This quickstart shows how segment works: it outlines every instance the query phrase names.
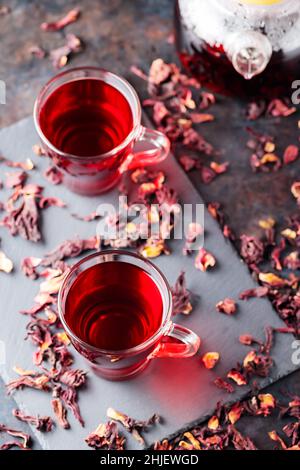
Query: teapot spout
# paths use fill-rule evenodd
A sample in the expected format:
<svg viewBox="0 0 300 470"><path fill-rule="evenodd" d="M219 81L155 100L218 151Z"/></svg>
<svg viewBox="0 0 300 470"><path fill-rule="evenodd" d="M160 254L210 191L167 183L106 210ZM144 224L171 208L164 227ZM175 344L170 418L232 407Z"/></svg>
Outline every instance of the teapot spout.
<svg viewBox="0 0 300 470"><path fill-rule="evenodd" d="M249 30L231 34L229 39L225 45L225 52L232 63L235 70L243 76L247 80L249 80L263 72L267 66L272 56L272 45L265 35L256 31Z"/></svg>

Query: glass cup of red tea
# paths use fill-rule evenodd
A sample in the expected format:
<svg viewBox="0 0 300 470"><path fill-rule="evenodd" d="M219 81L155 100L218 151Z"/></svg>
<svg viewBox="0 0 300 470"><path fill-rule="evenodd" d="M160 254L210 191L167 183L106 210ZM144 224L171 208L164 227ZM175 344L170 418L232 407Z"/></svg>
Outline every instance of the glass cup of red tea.
<svg viewBox="0 0 300 470"><path fill-rule="evenodd" d="M166 279L159 269L146 259L136 254L121 250L110 250L95 253L86 257L73 266L66 276L61 286L58 299L59 314L63 326L76 350L89 362L92 368L98 375L111 380L121 380L129 378L142 371L152 359L160 357L183 358L195 355L200 345L200 339L193 331L172 322L172 294Z"/></svg>
<svg viewBox="0 0 300 470"><path fill-rule="evenodd" d="M95 67L82 67L65 71L52 78L41 90L34 105L34 122L44 151L51 159L62 175L64 184L72 191L85 195L95 195L106 191L115 186L124 172L137 167L150 165L163 161L168 154L170 146L169 140L163 133L141 126L141 107L139 99L134 89L126 80L111 72Z"/></svg>

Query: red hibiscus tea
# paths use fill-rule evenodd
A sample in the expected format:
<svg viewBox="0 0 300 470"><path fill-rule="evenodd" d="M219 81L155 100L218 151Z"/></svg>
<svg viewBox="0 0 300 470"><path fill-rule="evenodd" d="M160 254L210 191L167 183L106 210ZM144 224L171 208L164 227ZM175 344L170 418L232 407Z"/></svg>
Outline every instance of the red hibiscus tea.
<svg viewBox="0 0 300 470"><path fill-rule="evenodd" d="M122 262L107 262L102 264L98 264L89 268L80 274L71 287L66 300L65 311L65 320L72 331L82 340L86 343L100 349L118 351L134 347L143 343L158 331L162 322L163 308L162 296L156 284L147 273L140 268L131 264Z"/></svg>
<svg viewBox="0 0 300 470"><path fill-rule="evenodd" d="M85 157L100 155L110 151L121 143L133 129L133 118L130 105L122 93L109 84L101 80L89 78L84 78L63 84L50 94L41 108L39 117L41 129L49 141L58 149L67 154Z"/></svg>
<svg viewBox="0 0 300 470"><path fill-rule="evenodd" d="M170 145L168 138L160 132L145 128L141 124L141 106L136 92L126 80L108 71L93 67L82 67L68 70L59 74L50 80L42 89L37 98L34 109L34 117L36 129L40 137L43 148L61 174L63 182L72 191L85 195L96 195L108 190L117 184L122 174L129 169L161 162L167 157Z"/></svg>
<svg viewBox="0 0 300 470"><path fill-rule="evenodd" d="M65 278L60 288L58 299L58 309L61 321L74 347L88 361L92 368L98 375L111 380L122 380L132 377L143 370L156 357L182 358L195 355L200 345L200 339L193 331L172 322L172 292L162 273L148 260L139 255L122 250L116 249L97 252L85 258L73 266Z"/></svg>

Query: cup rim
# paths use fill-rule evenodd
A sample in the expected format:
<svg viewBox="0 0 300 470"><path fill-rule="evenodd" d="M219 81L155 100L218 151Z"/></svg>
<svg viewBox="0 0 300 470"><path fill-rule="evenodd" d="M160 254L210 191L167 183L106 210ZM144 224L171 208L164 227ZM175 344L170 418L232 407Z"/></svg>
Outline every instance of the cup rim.
<svg viewBox="0 0 300 470"><path fill-rule="evenodd" d="M172 323L170 319L172 315L172 304L173 306L171 290L168 281L160 269L147 259L140 255L126 250L116 249L111 249L107 250L101 250L86 256L72 266L64 278L60 287L58 295L58 311L59 317L65 331L67 332L71 339L73 339L83 347L100 355L109 356L132 356L146 349L157 340L168 332ZM102 349L92 345L79 338L69 326L64 317L63 291L74 272L83 264L91 260L100 256L106 256L113 254L123 256L130 258L134 258L139 260L156 272L163 284L166 293L165 318L162 318L162 322L158 330L150 337L142 343L130 348L119 350ZM154 279L152 279L155 283L161 294L164 305L164 296L159 286ZM73 283L67 288L69 290ZM109 262L110 260L101 262ZM116 262L124 262L119 260ZM65 297L66 299L68 292Z"/></svg>
<svg viewBox="0 0 300 470"><path fill-rule="evenodd" d="M113 156L121 151L132 141L138 137L141 125L141 106L139 98L133 86L124 78L106 69L94 66L81 66L66 70L55 75L45 83L39 92L34 104L33 112L33 116L35 128L42 142L48 146L52 152L62 157L79 161L89 162ZM133 117L133 127L130 132L120 144L109 151L101 154L89 156L80 156L64 152L51 143L42 130L39 121L39 110L42 99L52 86L59 80L72 75L76 76L60 84L60 86L64 83L69 83L73 81L85 79L96 79L104 81L116 88L124 96L130 107ZM117 83L121 84L131 97L133 99L134 107L130 104L128 97L120 89L116 87Z"/></svg>

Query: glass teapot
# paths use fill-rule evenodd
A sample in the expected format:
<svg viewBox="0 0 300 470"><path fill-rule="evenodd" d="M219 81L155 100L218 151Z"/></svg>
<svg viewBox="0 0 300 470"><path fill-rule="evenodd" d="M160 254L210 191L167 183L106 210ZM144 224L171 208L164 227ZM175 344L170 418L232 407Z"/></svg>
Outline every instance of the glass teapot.
<svg viewBox="0 0 300 470"><path fill-rule="evenodd" d="M225 94L246 95L262 95L270 97L280 94L291 94L291 88L293 81L300 78L300 0L176 0L175 29L176 44L182 64L201 81L215 90Z"/></svg>

